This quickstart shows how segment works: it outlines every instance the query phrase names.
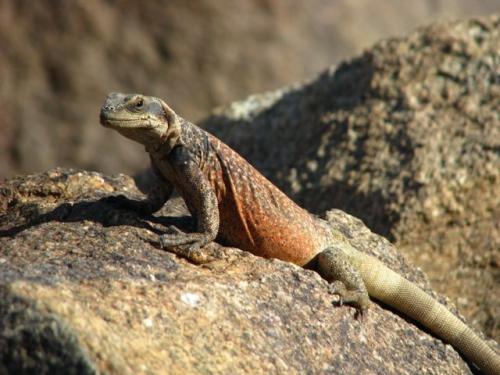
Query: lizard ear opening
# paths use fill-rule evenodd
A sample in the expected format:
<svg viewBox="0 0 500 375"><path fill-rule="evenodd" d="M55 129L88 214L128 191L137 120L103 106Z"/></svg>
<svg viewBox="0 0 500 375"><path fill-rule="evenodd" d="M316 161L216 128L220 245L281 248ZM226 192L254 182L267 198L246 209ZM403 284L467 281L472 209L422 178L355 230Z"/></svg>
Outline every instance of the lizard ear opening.
<svg viewBox="0 0 500 375"><path fill-rule="evenodd" d="M179 118L173 110L162 100L160 100L161 105L166 119L168 124L168 128L166 136L166 140L165 144L171 149L180 144L181 126Z"/></svg>

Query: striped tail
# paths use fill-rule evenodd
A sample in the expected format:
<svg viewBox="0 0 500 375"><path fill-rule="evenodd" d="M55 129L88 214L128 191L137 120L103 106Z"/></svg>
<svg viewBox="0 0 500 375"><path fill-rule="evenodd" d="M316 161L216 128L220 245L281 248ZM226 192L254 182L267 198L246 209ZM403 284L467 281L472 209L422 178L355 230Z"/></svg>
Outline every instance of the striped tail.
<svg viewBox="0 0 500 375"><path fill-rule="evenodd" d="M464 355L467 359L475 364L486 374L500 374L500 357L485 341L480 338L466 325L445 307L418 287L387 267L377 259L354 249L350 248L345 250L351 262L359 271L368 291L369 295L391 306L411 318L419 322L437 336L453 346L458 351Z"/></svg>

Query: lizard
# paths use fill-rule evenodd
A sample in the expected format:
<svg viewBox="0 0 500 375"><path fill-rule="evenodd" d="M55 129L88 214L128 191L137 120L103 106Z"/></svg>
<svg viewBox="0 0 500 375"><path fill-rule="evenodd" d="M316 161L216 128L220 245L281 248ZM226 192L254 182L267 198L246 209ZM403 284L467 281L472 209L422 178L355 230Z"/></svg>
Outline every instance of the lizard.
<svg viewBox="0 0 500 375"><path fill-rule="evenodd" d="M184 257L194 259L210 241L217 240L265 258L275 258L315 270L329 282L330 292L338 295L341 301L356 308L360 316L367 311L371 297L388 305L420 323L436 336L450 344L485 373L500 374L500 356L464 323L444 306L417 286L389 268L373 256L360 252L346 242L338 241L325 221L315 216L295 203L235 151L214 136L179 116L160 98L136 94L109 93L100 111L100 123L143 145L149 155L155 179L144 200L132 200L123 195L109 197L110 202L146 215L156 212L167 202L174 189L180 194L196 222L196 231L184 232L174 226L167 227L164 233L159 236L160 245Z"/></svg>

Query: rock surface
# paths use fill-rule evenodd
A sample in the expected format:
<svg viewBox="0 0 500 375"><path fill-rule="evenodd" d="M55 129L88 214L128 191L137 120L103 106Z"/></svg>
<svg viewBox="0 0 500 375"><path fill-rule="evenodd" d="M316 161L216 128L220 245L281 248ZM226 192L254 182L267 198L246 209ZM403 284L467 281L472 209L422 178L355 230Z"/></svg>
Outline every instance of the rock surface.
<svg viewBox="0 0 500 375"><path fill-rule="evenodd" d="M105 138L96 127L99 107L109 91L141 92L165 98L180 113L193 120L205 115L213 107L256 92L273 89L309 76L341 59L355 54L380 38L405 32L419 25L444 17L461 17L500 11L499 0L421 0L417 2L402 2L398 0L361 1L289 0L164 0L141 2L134 0L74 0L69 2L18 0L1 0L0 5L0 178L10 177L17 173L31 173L61 166L77 167L111 173L135 173L145 165L146 159L140 149L111 132ZM112 146L113 154L107 152Z"/></svg>
<svg viewBox="0 0 500 375"><path fill-rule="evenodd" d="M135 199L140 196L131 180L123 175L109 177L96 173L59 169L7 181L0 186L0 373L58 373L93 374L98 372L111 374L196 373L238 374L259 373L460 374L471 372L454 350L394 313L375 304L362 321L356 320L350 307L334 307L325 282L316 273L279 261L262 259L232 248L225 248L213 243L205 248L212 261L202 265L191 264L155 246L156 233L165 225L173 223L186 229L192 224L180 199L173 199L155 217L139 218L132 212L115 209L100 201L102 197L122 192ZM372 233L359 220L335 210L330 224L345 233L353 246L376 255L391 267L429 291L429 285L421 272L407 266L388 241Z"/></svg>
<svg viewBox="0 0 500 375"><path fill-rule="evenodd" d="M302 206L316 213L335 207L361 218L372 230L393 240L415 264L421 265L428 274L434 287L454 300L471 320L493 337L500 339L500 111L500 17L493 17L436 25L419 30L406 37L382 41L357 58L324 72L309 82L286 89L252 97L219 110L204 122L207 128L238 151L258 169Z"/></svg>

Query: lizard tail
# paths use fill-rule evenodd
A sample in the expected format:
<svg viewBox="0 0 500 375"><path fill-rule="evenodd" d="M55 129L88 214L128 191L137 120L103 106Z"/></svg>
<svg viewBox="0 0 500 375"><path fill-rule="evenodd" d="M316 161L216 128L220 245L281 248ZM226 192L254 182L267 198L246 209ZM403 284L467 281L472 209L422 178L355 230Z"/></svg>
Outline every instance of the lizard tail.
<svg viewBox="0 0 500 375"><path fill-rule="evenodd" d="M474 332L443 305L415 285L387 267L375 258L351 248L348 255L351 261L359 270L367 289L369 295L389 305L422 324L438 337L449 343L469 360L474 363L486 374L500 374L500 356L483 340L477 336Z"/></svg>

